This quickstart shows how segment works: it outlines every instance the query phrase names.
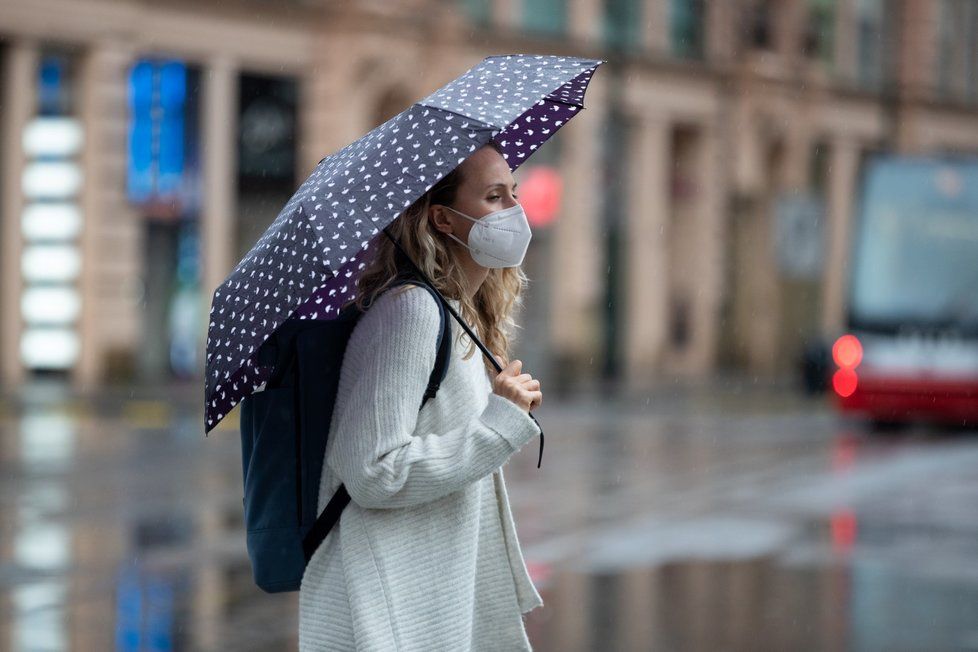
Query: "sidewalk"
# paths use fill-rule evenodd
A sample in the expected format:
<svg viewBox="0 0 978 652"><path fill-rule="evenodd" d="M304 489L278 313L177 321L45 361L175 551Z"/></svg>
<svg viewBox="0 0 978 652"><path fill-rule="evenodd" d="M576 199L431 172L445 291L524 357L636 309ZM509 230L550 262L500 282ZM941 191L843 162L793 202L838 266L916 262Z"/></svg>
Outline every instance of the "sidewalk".
<svg viewBox="0 0 978 652"><path fill-rule="evenodd" d="M716 374L704 379L662 378L643 388L595 384L581 387L564 397L555 397L551 402L565 408L617 410L634 414L638 412L673 413L697 411L728 411L740 413L763 412L768 413L811 409L829 406L828 394L806 395L795 377L763 378L748 374Z"/></svg>
<svg viewBox="0 0 978 652"><path fill-rule="evenodd" d="M552 394L546 396L542 411L558 410L581 414L612 410L636 416L642 413L674 413L730 411L739 413L762 412L771 413L815 408L829 404L827 395L807 396L791 378L759 378L749 375L716 375L705 379L662 378L646 388L627 388L599 382L580 386L563 396ZM16 390L0 393L0 416L15 415L22 409L49 409L72 414L111 417L125 416L142 422L155 423L165 421L176 412L184 416L198 412L203 420L203 379L159 384L133 384L98 387L91 390L76 390L58 381L36 380ZM237 428L236 418L224 419L223 426Z"/></svg>

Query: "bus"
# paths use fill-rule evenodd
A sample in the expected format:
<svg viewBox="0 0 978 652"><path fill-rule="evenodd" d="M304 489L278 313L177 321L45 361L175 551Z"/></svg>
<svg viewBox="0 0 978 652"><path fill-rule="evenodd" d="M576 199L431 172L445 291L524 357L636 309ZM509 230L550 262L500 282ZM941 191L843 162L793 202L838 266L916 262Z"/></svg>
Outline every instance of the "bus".
<svg viewBox="0 0 978 652"><path fill-rule="evenodd" d="M832 342L827 381L833 401L839 412L865 415L878 425L927 420L968 426L978 423L978 157L959 155L908 156L878 153L868 156L861 171L849 270L845 330Z"/></svg>

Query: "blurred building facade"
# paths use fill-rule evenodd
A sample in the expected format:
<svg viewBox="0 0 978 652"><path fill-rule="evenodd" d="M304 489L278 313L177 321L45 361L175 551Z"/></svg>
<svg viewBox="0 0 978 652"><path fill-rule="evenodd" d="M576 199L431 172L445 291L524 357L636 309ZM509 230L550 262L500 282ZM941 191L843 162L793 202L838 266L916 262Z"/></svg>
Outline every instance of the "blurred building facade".
<svg viewBox="0 0 978 652"><path fill-rule="evenodd" d="M728 368L761 375L789 373L807 340L835 335L843 325L848 247L860 159L872 150L978 152L978 8L965 0L492 0L148 2L144 0L4 0L0 18L1 238L0 381L13 388L37 372L64 375L83 388L118 379L201 375L210 296L316 163L491 54L518 52L565 54L605 59L588 92L585 111L516 173L523 186L539 170L558 173L559 207L536 225L525 268L532 279L516 350L533 374L557 389L583 383L642 387L664 377L705 375Z"/></svg>

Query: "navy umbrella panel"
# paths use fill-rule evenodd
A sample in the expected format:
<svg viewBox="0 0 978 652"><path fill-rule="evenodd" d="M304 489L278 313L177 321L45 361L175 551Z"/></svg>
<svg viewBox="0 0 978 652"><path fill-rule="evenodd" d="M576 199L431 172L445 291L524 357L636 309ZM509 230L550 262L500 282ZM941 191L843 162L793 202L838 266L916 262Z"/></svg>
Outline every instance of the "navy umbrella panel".
<svg viewBox="0 0 978 652"><path fill-rule="evenodd" d="M583 99L592 74L604 61L543 55L490 56L461 76L321 162L297 190L259 240L213 294L207 344L205 390L205 434L215 427L241 399L259 389L273 370L254 359L261 344L288 318L329 320L337 315L341 305L356 297L356 280L372 253L368 242L413 202L480 147L495 139L512 171L583 108Z"/></svg>

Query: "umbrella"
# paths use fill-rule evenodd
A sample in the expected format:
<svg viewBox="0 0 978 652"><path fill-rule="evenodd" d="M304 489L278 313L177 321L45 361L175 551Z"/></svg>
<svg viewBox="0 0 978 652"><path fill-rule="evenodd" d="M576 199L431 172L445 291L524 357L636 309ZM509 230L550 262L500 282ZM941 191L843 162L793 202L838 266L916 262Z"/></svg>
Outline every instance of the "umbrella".
<svg viewBox="0 0 978 652"><path fill-rule="evenodd" d="M205 435L243 398L258 390L271 375L272 366L258 364L257 353L260 347L288 318L328 320L337 316L342 305L355 297L357 275L366 265L369 241L438 181L491 139L500 144L512 171L583 108L583 98L592 74L605 61L561 56L513 54L488 57L467 72L342 149L323 159L281 210L268 229L213 294L209 318L205 371Z"/></svg>

